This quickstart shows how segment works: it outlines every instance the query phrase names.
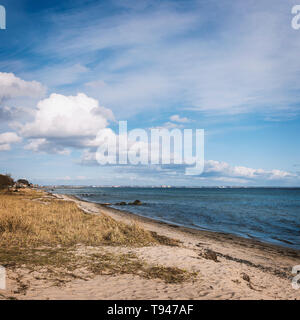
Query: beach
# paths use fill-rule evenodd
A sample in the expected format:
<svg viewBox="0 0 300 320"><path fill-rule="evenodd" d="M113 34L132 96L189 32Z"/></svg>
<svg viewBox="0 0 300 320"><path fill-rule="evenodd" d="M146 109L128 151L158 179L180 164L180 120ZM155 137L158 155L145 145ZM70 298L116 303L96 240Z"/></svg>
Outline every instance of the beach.
<svg viewBox="0 0 300 320"><path fill-rule="evenodd" d="M202 231L176 226L142 217L102 205L80 200L74 197L57 194L53 196L60 201L73 202L88 215L107 216L121 223L130 225L135 224L142 228L159 236L174 239L174 243L137 246L118 245L110 246L88 246L78 245L77 254L91 252L95 254L104 252L114 255L131 255L149 266L163 266L164 270L184 270L190 275L181 281L169 281L161 277L155 277L142 276L137 272L128 271L105 274L99 274L87 277L77 275L74 279L69 280L59 285L55 285L41 276L47 269L32 272L21 267L14 270L8 270L8 289L1 296L19 299L123 299L185 299L189 300L210 299L300 299L300 291L292 288L292 267L300 264L300 252L296 250L230 235L206 231ZM22 283L26 290L15 290L18 286L18 281Z"/></svg>

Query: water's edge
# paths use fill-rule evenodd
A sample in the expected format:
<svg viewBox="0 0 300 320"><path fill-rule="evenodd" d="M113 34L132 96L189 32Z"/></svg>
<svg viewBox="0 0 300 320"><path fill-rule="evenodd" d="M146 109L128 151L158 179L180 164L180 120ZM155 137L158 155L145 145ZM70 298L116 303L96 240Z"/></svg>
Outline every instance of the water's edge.
<svg viewBox="0 0 300 320"><path fill-rule="evenodd" d="M97 202L84 199L77 195L63 194L66 196L83 202L92 203L104 208L120 215L128 217L133 218L140 221L154 224L159 225L164 225L173 229L177 229L178 231L188 233L188 234L199 235L211 238L215 240L222 241L230 242L236 244L253 247L254 246L262 250L266 249L274 251L281 254L294 256L295 254L299 256L300 250L279 244L274 244L274 243L265 241L261 239L253 238L249 237L249 238L230 233L217 231L213 230L196 228L190 227L184 225L152 218L126 210L114 208L111 206L104 203Z"/></svg>

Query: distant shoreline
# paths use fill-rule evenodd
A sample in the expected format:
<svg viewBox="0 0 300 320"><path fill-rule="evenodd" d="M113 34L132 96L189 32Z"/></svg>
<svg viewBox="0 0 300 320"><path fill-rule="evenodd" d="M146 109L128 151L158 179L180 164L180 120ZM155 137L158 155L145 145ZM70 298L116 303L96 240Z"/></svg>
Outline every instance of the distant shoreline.
<svg viewBox="0 0 300 320"><path fill-rule="evenodd" d="M55 189L53 190L62 189L71 189L92 188L122 188L153 189L300 189L300 186L172 186L168 187L158 186L103 186L81 185L75 186L69 185L62 185L58 186L51 186L39 187L42 189Z"/></svg>

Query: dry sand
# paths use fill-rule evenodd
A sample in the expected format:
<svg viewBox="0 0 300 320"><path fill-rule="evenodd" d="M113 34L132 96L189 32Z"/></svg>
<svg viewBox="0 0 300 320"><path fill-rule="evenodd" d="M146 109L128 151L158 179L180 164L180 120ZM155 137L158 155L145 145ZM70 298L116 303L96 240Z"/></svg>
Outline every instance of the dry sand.
<svg viewBox="0 0 300 320"><path fill-rule="evenodd" d="M46 281L36 280L31 273L22 273L22 283L30 284L23 294L16 295L17 299L176 299L296 299L300 299L300 291L292 288L291 281L294 276L291 271L293 266L300 264L300 255L299 251L224 234L189 229L166 224L96 204L82 201L62 195L55 195L61 200L73 200L86 212L90 214L107 214L115 219L128 223L137 222L145 229L182 241L179 247L161 246L144 247L140 248L114 247L97 248L101 251L105 250L118 253L133 253L148 263L180 268L199 273L195 280L177 284L168 284L161 280L146 279L135 275L106 275L96 276L91 279L75 279L59 287L51 285ZM16 285L16 280L19 275L10 275L8 282L8 291L13 292Z"/></svg>

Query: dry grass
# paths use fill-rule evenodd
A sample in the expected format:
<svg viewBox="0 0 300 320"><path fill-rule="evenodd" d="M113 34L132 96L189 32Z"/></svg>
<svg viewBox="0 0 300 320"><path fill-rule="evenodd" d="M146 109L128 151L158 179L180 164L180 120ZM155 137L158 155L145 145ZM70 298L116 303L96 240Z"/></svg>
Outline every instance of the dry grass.
<svg viewBox="0 0 300 320"><path fill-rule="evenodd" d="M58 200L43 192L27 189L16 192L10 192L4 191L0 192L0 265L13 269L24 268L33 272L47 269L42 273L44 278L53 279L56 285L61 284L80 276L81 270L87 270L90 276L97 274L117 274L128 273L138 275L147 278L158 278L170 283L182 282L191 279L195 275L180 269L149 265L135 256L128 254L114 254L102 251L101 246L131 246L168 245L173 246L178 245L178 241L144 230L136 224L130 225L117 221L106 215L97 216L84 213L74 202ZM85 248L95 248L102 253L94 254L85 249L85 254L78 254L78 246Z"/></svg>
<svg viewBox="0 0 300 320"><path fill-rule="evenodd" d="M57 200L41 199L42 194L37 192L21 192L23 193L5 194L0 195L0 246L5 247L17 246L20 247L55 246L59 245L64 246L72 246L78 244L82 244L91 246L106 245L129 245L142 246L160 243L150 232L146 231L135 224L129 225L116 221L106 215L98 216L85 214L74 202L63 201Z"/></svg>
<svg viewBox="0 0 300 320"><path fill-rule="evenodd" d="M125 254L117 255L109 253L103 253L101 254L93 254L91 257L93 262L89 264L90 270L95 274L115 274L131 274L138 275L145 278L150 279L160 279L168 283L180 283L186 281L193 280L197 275L196 273L192 273L182 269L172 267L158 266L154 266L150 265L143 261L139 260L135 254Z"/></svg>

